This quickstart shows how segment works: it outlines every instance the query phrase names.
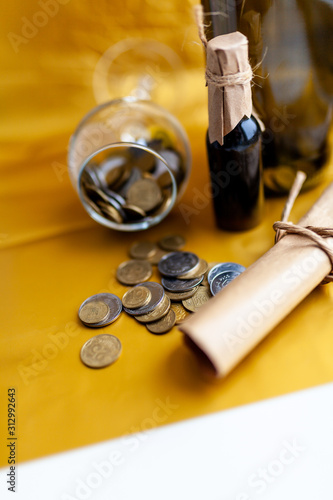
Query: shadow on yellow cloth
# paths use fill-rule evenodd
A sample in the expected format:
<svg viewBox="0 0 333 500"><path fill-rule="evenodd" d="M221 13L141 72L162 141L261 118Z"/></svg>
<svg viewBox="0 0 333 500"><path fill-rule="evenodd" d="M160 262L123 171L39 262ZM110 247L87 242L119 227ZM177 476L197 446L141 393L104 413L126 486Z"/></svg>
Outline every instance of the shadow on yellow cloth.
<svg viewBox="0 0 333 500"><path fill-rule="evenodd" d="M126 289L115 281L115 269L126 258L129 245L138 238L156 240L169 232L179 232L187 238L187 247L208 261L234 261L248 266L273 244L272 223L280 218L283 200L269 200L265 221L255 230L240 234L229 234L216 230L210 201L204 194L208 181L204 138L207 121L207 106L203 72L203 55L192 16L192 3L166 0L158 2L132 0L96 3L74 0L10 2L1 21L5 36L1 49L2 60L3 118L0 124L2 156L1 177L1 279L1 429L7 428L7 388L16 387L18 458L22 461L219 410L304 388L332 380L332 287L319 287L224 381L210 381L202 374L192 353L184 346L180 332L175 327L167 336L152 336L143 326L124 314L112 325L97 332L83 327L77 319L77 308L86 297L102 291L110 291L121 297ZM193 210L186 221L179 207L161 225L143 234L119 234L97 225L85 213L69 181L66 169L66 150L69 137L81 117L101 100L126 95L146 73L155 78L154 99L177 115L189 134L193 153L193 174L182 203ZM96 333L113 333L124 344L121 358L111 367L93 371L81 363L79 354L82 344ZM322 187L299 197L292 219L297 220L320 194ZM1 447L1 465L7 464L6 447Z"/></svg>

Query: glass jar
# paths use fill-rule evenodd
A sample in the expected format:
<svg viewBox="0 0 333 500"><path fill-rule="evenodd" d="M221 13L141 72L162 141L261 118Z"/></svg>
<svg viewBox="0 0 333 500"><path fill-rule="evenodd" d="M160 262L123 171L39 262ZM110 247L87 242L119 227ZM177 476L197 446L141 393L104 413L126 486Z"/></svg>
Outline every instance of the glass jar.
<svg viewBox="0 0 333 500"><path fill-rule="evenodd" d="M306 187L312 187L322 180L327 166L331 148L331 135L333 92L333 70L331 50L327 49L333 45L333 1L324 0L202 0L207 13L208 8L215 13L211 18L211 37L237 30L246 35L249 40L249 54L251 65L254 70L253 89L253 102L256 115L264 122L263 147L264 181L268 191L276 193L286 193L290 188L297 170L303 170L307 175Z"/></svg>
<svg viewBox="0 0 333 500"><path fill-rule="evenodd" d="M88 113L79 124L70 141L68 159L69 174L73 185L85 209L93 219L104 226L123 231L134 231L143 230L155 225L165 218L182 195L188 181L191 165L191 157L189 143L185 132L177 120L167 111L151 101L134 97L125 97L100 105Z"/></svg>

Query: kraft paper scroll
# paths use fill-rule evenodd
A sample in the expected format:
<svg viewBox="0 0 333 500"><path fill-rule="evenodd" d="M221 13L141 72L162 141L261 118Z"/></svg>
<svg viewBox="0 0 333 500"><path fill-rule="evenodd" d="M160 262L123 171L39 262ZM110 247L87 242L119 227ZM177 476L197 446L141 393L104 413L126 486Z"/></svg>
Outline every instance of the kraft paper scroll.
<svg viewBox="0 0 333 500"><path fill-rule="evenodd" d="M327 254L307 238L303 236L288 234L257 261L223 289L180 327L194 346L206 355L214 368L217 376L222 377L226 375L277 325L328 275L331 269L331 264ZM298 224L302 226L316 226L333 228L333 182ZM326 243L333 247L333 237L325 238Z"/></svg>

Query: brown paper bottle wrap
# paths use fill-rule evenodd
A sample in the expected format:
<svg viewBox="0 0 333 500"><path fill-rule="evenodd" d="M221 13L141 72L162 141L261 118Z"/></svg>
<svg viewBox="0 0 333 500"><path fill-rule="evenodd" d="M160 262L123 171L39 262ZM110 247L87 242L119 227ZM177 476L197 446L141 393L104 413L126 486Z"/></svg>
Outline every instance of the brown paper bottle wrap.
<svg viewBox="0 0 333 500"><path fill-rule="evenodd" d="M210 143L218 141L221 146L223 143L223 137L234 129L244 116L250 117L252 110L252 102L251 85L252 71L248 61L248 41L246 37L239 32L236 32L225 35L218 36L210 40L207 44L207 60L206 79L208 86L209 137Z"/></svg>
<svg viewBox="0 0 333 500"><path fill-rule="evenodd" d="M327 254L306 237L288 234L257 261L246 270L189 319L180 328L199 349L207 356L214 368L218 377L225 376L277 325L329 274L332 266ZM304 226L333 227L333 182L298 224ZM326 243L333 249L333 237L325 238Z"/></svg>

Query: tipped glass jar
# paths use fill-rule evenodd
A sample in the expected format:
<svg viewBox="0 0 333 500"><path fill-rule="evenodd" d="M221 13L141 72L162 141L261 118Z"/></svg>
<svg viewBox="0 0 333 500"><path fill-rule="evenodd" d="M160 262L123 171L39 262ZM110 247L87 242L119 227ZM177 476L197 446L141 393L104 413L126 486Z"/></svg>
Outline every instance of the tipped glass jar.
<svg viewBox="0 0 333 500"><path fill-rule="evenodd" d="M147 229L157 224L166 217L183 193L190 175L191 159L188 139L179 122L167 111L149 100L142 100L135 97L126 97L100 105L87 114L80 123L70 141L68 158L69 172L72 183L85 209L93 219L104 226L123 231L135 231Z"/></svg>

